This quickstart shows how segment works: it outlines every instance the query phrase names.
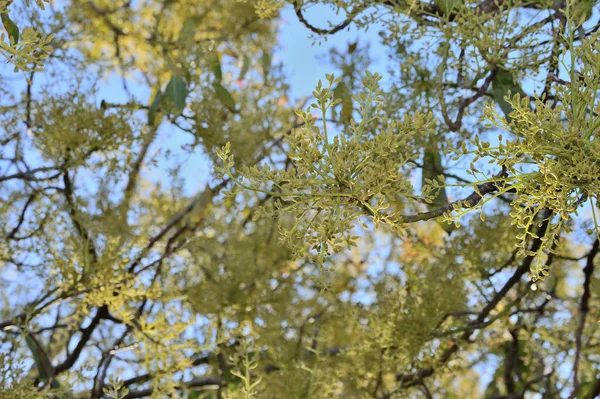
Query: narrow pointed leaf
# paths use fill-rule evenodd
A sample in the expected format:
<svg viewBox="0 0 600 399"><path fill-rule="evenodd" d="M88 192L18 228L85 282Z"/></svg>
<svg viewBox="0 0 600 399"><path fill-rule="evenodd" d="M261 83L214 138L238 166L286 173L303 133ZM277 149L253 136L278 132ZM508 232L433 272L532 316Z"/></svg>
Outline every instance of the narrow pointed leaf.
<svg viewBox="0 0 600 399"><path fill-rule="evenodd" d="M53 366L46 352L37 339L32 334L27 334L25 337L25 341L32 354L34 362L38 371L40 381L45 381L51 379L50 385L53 389L57 389L61 388L60 384L53 374ZM72 397L71 393L67 390L62 389L57 397L61 399L71 399Z"/></svg>
<svg viewBox="0 0 600 399"><path fill-rule="evenodd" d="M351 43L348 46L348 52L349 54L353 54L357 47L358 43L358 41Z"/></svg>
<svg viewBox="0 0 600 399"><path fill-rule="evenodd" d="M174 114L178 115L182 112L184 108L187 95L187 91L186 82L180 77L174 74L166 87L164 95L167 100L173 104L174 108L173 110Z"/></svg>
<svg viewBox="0 0 600 399"><path fill-rule="evenodd" d="M484 394L484 398L489 399L487 398L492 398L498 396L501 392L495 379L493 379L487 386Z"/></svg>
<svg viewBox="0 0 600 399"><path fill-rule="evenodd" d="M207 54L208 67L213 74L216 82L221 83L222 79L222 69L221 65L222 61L222 54L218 51L212 51Z"/></svg>
<svg viewBox="0 0 600 399"><path fill-rule="evenodd" d="M49 360L47 355L37 340L31 335L27 334L25 338L26 343L32 353L33 359L39 374L40 380L47 380L52 372L52 366Z"/></svg>
<svg viewBox="0 0 600 399"><path fill-rule="evenodd" d="M450 14L456 8L457 8L463 4L463 0L435 0L435 3L442 12L446 15Z"/></svg>
<svg viewBox="0 0 600 399"><path fill-rule="evenodd" d="M262 55L261 59L261 63L263 71L263 75L266 76L268 75L271 65L271 57L270 53L266 52L265 51Z"/></svg>
<svg viewBox="0 0 600 399"><path fill-rule="evenodd" d="M220 83L214 82L212 87L215 89L217 96L223 105L233 112L236 112L236 105L234 100L230 93Z"/></svg>
<svg viewBox="0 0 600 399"><path fill-rule="evenodd" d="M183 43L188 43L188 44L193 42L197 26L196 18L187 18L183 24L181 30L179 34L178 40Z"/></svg>
<svg viewBox="0 0 600 399"><path fill-rule="evenodd" d="M353 110L353 106L352 97L350 91L344 81L341 81L336 87L333 92L335 99L340 99L342 100L341 104L340 119L341 122L349 122L352 117Z"/></svg>
<svg viewBox="0 0 600 399"><path fill-rule="evenodd" d="M504 97L510 94L511 97L518 92L522 98L526 96L520 85L516 83L511 72L500 69L497 72L492 83L492 89L493 97L500 107L505 115L508 122L510 122L510 117L508 116L513 110L512 106L506 101Z"/></svg>
<svg viewBox="0 0 600 399"><path fill-rule="evenodd" d="M251 62L250 58L246 55L244 55L243 60L243 64L241 68L240 73L238 77L238 80L243 80L249 69Z"/></svg>
<svg viewBox="0 0 600 399"><path fill-rule="evenodd" d="M4 13L0 15L3 25L7 32L8 33L11 45L16 45L19 41L19 29L16 24L12 21L7 13Z"/></svg>
<svg viewBox="0 0 600 399"><path fill-rule="evenodd" d="M150 125L154 125L156 121L155 118L156 120L157 113L161 102L163 98L163 94L161 90L159 89L154 98L150 106L148 114L148 124Z"/></svg>
<svg viewBox="0 0 600 399"><path fill-rule="evenodd" d="M433 142L426 147L424 151L422 178L422 185L425 185L426 179L433 180L437 180L438 176L443 174L444 170L442 164L442 159L437 145ZM436 198L428 205L428 209L431 211L438 209L448 204L448 199L446 189L443 188L438 191ZM444 222L440 222L439 225L449 234L456 229L455 225Z"/></svg>
<svg viewBox="0 0 600 399"><path fill-rule="evenodd" d="M592 15L593 5L593 0L579 0L573 2L571 7L572 21L577 24L587 21Z"/></svg>

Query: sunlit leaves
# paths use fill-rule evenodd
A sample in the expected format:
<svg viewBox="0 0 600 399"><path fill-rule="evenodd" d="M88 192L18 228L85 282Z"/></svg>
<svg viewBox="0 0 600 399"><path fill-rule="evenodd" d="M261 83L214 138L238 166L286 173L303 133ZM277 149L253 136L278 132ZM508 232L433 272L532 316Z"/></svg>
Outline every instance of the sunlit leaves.
<svg viewBox="0 0 600 399"><path fill-rule="evenodd" d="M109 380L110 388L103 388L104 394L111 398L116 399L124 399L129 392L129 388L125 387L123 381L118 378L114 378L116 379L110 378Z"/></svg>
<svg viewBox="0 0 600 399"><path fill-rule="evenodd" d="M283 0L257 0L256 5L255 4L257 14L262 18L270 18L275 16L279 11L284 4Z"/></svg>
<svg viewBox="0 0 600 399"><path fill-rule="evenodd" d="M0 31L0 54L4 56L8 62L14 64L14 68L15 72L19 70L25 71L42 70L43 61L53 52L53 48L49 45L54 36L54 33L44 36L40 34L40 32L29 26L21 30L9 15L9 6L13 1L0 1L0 18L3 27L6 34ZM43 9L43 4L42 0L37 0L36 3ZM9 45L5 42L6 35L8 35L8 39Z"/></svg>
<svg viewBox="0 0 600 399"><path fill-rule="evenodd" d="M509 97L505 96L501 106L506 114L511 113L512 118L505 121L491 107L485 110L486 117L491 125L500 127L514 134L514 139L500 143L496 148L476 138L473 142L478 151L478 157L487 157L507 169L511 177L511 187L516 194L511 215L514 224L524 231L518 235L520 253L533 256L545 249L551 248L562 231L570 231L569 221L576 216L579 208L600 191L597 160L600 153L600 147L595 138L595 126L599 125L597 114L589 113L584 116L579 110L598 109L597 86L592 77L599 74L596 51L595 33L586 46L578 47L571 56L583 63L587 72L580 77L582 81L555 87L561 102L552 106L536 97L533 108L529 99L523 95L507 73L497 76L498 82L494 88L495 98L508 88L517 89L517 93ZM535 236L532 228L536 223L536 217L544 208L554 212L545 236L539 237L543 243L538 253L527 252L527 236ZM548 273L539 259L533 268L533 278L543 278ZM535 165L533 171L525 172L520 169L523 164Z"/></svg>
<svg viewBox="0 0 600 399"><path fill-rule="evenodd" d="M290 148L288 155L294 163L294 170L275 170L268 166L244 168L239 171L241 179L235 178L242 187L268 194L273 198L257 214L268 216L291 213L297 220L294 227L285 233L287 242L298 255L302 253L306 242L316 254L317 261L322 263L326 254L335 253L353 242L351 231L352 223L360 221L361 216L368 215L377 225L382 222L401 228L394 215L385 211L396 196L411 196L412 186L404 177L401 171L405 163L417 155L411 145L415 134L425 134L432 126L429 116L418 113L396 122L384 119L381 115L382 98L379 86L380 75L367 73L363 80L364 90L355 97L359 100L359 112L363 118L357 123L352 123L343 134L329 137L327 124L317 125L311 110L315 109L325 117L329 109L344 100L335 97L332 87L342 81L328 74L326 84L319 82L313 94L316 100L306 111L296 111L303 122L302 127L294 131L288 141ZM293 201L294 207L285 205L289 201ZM376 131L372 130L373 125L380 128ZM229 174L238 172L224 170Z"/></svg>

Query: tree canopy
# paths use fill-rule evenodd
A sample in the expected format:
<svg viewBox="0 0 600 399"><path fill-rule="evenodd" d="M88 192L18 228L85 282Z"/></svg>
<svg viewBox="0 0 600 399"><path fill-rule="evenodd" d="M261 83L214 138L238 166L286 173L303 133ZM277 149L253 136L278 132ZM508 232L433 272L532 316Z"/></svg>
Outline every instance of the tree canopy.
<svg viewBox="0 0 600 399"><path fill-rule="evenodd" d="M0 0L0 56L5 60L0 75L0 211L3 238L0 242L0 398L211 398L587 398L600 397L600 267L596 266L599 249L600 141L595 140L600 124L600 17L594 0L73 0L56 2ZM359 39L329 52L330 66L310 96L295 99L278 53L282 12L290 11L316 45L327 49L327 38L358 28ZM375 28L386 53L386 72L375 73L369 45L359 36ZM315 7L330 21L312 22Z"/></svg>

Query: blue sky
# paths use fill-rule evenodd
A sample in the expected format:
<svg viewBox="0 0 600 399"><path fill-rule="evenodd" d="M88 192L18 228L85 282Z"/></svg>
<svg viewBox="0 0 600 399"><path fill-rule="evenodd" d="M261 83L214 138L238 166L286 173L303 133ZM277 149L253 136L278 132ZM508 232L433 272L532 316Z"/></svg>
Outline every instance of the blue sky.
<svg viewBox="0 0 600 399"><path fill-rule="evenodd" d="M320 44L313 45L314 41L311 37L311 32L299 22L292 8L288 7L282 11L282 23L279 36L281 49L277 55L283 63L291 86L292 95L297 96L310 95L320 78L324 80L325 74L335 72L333 66L318 59L320 55L325 55L331 47L335 47L344 50L349 42L355 42L358 38L361 44L368 42L371 46L371 55L375 61L370 71L383 74L385 70L383 61L385 57L385 51L379 42L378 29L375 27L366 32L364 30L358 31L353 25L348 29L339 32L329 37ZM307 9L305 16L313 25L324 28L328 28L328 21L336 22L343 19L333 13L329 7L317 6Z"/></svg>

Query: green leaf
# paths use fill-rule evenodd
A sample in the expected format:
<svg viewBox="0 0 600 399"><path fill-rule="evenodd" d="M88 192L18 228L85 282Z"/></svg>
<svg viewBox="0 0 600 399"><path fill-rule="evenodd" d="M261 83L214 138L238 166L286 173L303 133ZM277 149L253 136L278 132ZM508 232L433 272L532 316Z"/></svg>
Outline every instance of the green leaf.
<svg viewBox="0 0 600 399"><path fill-rule="evenodd" d="M194 39L195 34L197 25L196 18L192 17L185 20L180 31L178 39L180 42L187 43L192 43Z"/></svg>
<svg viewBox="0 0 600 399"><path fill-rule="evenodd" d="M593 4L593 0L579 0L572 2L571 11L571 19L575 24L579 24L583 18L583 23L586 21L592 16Z"/></svg>
<svg viewBox="0 0 600 399"><path fill-rule="evenodd" d="M348 46L348 54L353 54L357 47L358 43L358 41L351 43Z"/></svg>
<svg viewBox="0 0 600 399"><path fill-rule="evenodd" d="M435 139L431 139L427 146L425 147L424 152L422 174L422 185L426 185L426 180L437 180L439 175L443 175L444 171L442 163L442 159ZM448 204L448 198L445 188L441 188L438 192L436 198L429 204L427 204L429 210L432 211L440 208ZM444 222L439 222L439 225L449 234L456 229L455 225Z"/></svg>
<svg viewBox="0 0 600 399"><path fill-rule="evenodd" d="M352 97L349 89L343 80L333 89L334 98L342 100L341 104L340 121L345 123L350 121L352 117L353 110L353 106Z"/></svg>
<svg viewBox="0 0 600 399"><path fill-rule="evenodd" d="M422 178L422 183L425 183L426 179L433 180L437 180L438 176L443 173L443 168L439 151L435 146L427 146L424 151ZM447 196L445 190L440 190L438 195L431 204L428 205L431 211L446 205L448 202Z"/></svg>
<svg viewBox="0 0 600 399"><path fill-rule="evenodd" d="M213 74L216 82L221 83L222 79L222 69L221 64L222 60L222 56L221 52L217 51L210 51L207 55L208 66L210 70Z"/></svg>
<svg viewBox="0 0 600 399"><path fill-rule="evenodd" d="M44 349L34 336L28 333L25 337L25 341L32 354L34 362L38 371L40 381L45 381L51 378L51 382L50 386L54 389L58 389L61 388L60 384L53 374L53 367L49 358ZM71 399L72 395L68 390L62 389L58 397L62 399Z"/></svg>
<svg viewBox="0 0 600 399"><path fill-rule="evenodd" d="M501 392L498 386L496 379L494 378L487 386L484 394L484 398L490 398L495 397L501 394Z"/></svg>
<svg viewBox="0 0 600 399"><path fill-rule="evenodd" d="M174 105L174 114L178 115L182 112L184 108L187 95L187 91L186 82L180 77L176 75L173 75L166 87L164 95L166 99Z"/></svg>
<svg viewBox="0 0 600 399"><path fill-rule="evenodd" d="M516 83L511 72L502 69L498 69L492 82L492 92L494 100L497 102L504 113L508 122L512 119L508 116L513 110L512 106L503 98L508 95L510 90L510 97L514 96L514 94L519 93L523 99L526 95L520 85Z"/></svg>
<svg viewBox="0 0 600 399"><path fill-rule="evenodd" d="M244 55L243 60L243 64L241 68L240 73L238 77L238 80L243 80L249 69L251 62L250 58L246 55Z"/></svg>
<svg viewBox="0 0 600 399"><path fill-rule="evenodd" d="M577 398L592 398L595 386L595 381L582 381L579 388Z"/></svg>
<svg viewBox="0 0 600 399"><path fill-rule="evenodd" d="M19 29L16 24L12 21L7 13L4 13L0 15L3 25L7 32L8 33L11 45L14 45L18 43L19 39Z"/></svg>
<svg viewBox="0 0 600 399"><path fill-rule="evenodd" d="M150 125L154 125L156 121L156 116L161 102L163 97L163 92L159 89L154 98L150 106L148 114L148 124Z"/></svg>
<svg viewBox="0 0 600 399"><path fill-rule="evenodd" d="M42 380L47 380L52 372L52 366L45 352L37 340L31 335L27 334L25 338L26 343L32 353L37 370L38 368L39 378Z"/></svg>
<svg viewBox="0 0 600 399"><path fill-rule="evenodd" d="M463 0L435 0L435 3L442 12L446 15L451 14L454 9L459 7L463 4Z"/></svg>
<svg viewBox="0 0 600 399"><path fill-rule="evenodd" d="M218 82L213 82L213 86L216 92L217 96L222 103L226 107L232 112L236 112L236 105L234 100L230 93Z"/></svg>
<svg viewBox="0 0 600 399"><path fill-rule="evenodd" d="M271 62L272 62L270 53L266 52L263 52L261 59L261 64L263 72L263 75L266 77L268 74L271 66Z"/></svg>

